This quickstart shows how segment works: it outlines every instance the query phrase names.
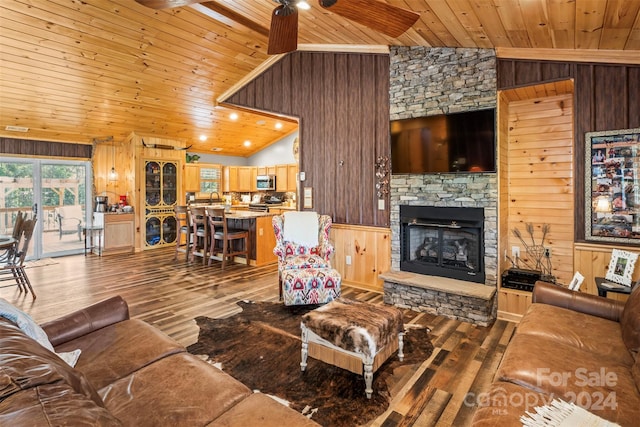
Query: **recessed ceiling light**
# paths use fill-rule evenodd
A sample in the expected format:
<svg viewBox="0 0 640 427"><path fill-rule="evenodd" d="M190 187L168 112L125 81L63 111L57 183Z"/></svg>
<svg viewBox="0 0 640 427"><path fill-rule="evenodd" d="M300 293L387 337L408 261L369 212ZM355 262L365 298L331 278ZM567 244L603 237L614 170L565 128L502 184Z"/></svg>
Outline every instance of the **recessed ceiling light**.
<svg viewBox="0 0 640 427"><path fill-rule="evenodd" d="M28 127L16 126L9 125L5 127L6 132L7 131L22 132L26 132L30 129Z"/></svg>
<svg viewBox="0 0 640 427"><path fill-rule="evenodd" d="M238 114L234 112L229 115L229 118L232 120L237 120L239 116L238 115Z"/></svg>
<svg viewBox="0 0 640 427"><path fill-rule="evenodd" d="M203 134L204 135L200 135L199 138L200 141L205 141L207 140L207 136Z"/></svg>
<svg viewBox="0 0 640 427"><path fill-rule="evenodd" d="M277 129L281 129L283 126L281 122L277 122L275 125L276 130Z"/></svg>
<svg viewBox="0 0 640 427"><path fill-rule="evenodd" d="M246 148L247 147L251 146L251 141L249 140L245 140L243 144Z"/></svg>

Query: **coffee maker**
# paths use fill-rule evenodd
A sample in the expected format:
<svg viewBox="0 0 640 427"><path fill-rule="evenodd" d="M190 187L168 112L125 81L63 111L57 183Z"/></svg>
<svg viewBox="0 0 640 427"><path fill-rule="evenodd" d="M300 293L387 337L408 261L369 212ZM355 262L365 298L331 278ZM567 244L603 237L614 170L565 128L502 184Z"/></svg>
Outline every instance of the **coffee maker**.
<svg viewBox="0 0 640 427"><path fill-rule="evenodd" d="M96 196L95 199L95 212L107 212L108 208L108 197L106 196Z"/></svg>

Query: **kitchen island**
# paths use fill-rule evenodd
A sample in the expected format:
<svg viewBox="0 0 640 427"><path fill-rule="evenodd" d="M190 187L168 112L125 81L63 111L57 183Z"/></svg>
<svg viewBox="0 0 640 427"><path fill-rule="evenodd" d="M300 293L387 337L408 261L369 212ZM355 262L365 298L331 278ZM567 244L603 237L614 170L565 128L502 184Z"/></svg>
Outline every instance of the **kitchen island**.
<svg viewBox="0 0 640 427"><path fill-rule="evenodd" d="M238 210L233 209L226 215L228 227L236 229L245 230L249 231L250 249L250 257L249 264L257 266L277 262L277 258L273 253L276 242L272 224L273 213ZM218 205L214 206L203 206L206 207L222 207Z"/></svg>

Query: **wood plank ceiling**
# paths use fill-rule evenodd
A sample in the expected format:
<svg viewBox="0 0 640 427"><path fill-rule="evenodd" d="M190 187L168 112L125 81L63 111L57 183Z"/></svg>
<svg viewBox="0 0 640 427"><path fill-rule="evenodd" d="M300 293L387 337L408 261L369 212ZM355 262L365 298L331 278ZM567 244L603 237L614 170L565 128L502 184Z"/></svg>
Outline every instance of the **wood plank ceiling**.
<svg viewBox="0 0 640 427"><path fill-rule="evenodd" d="M239 111L239 120L230 120L232 110L218 101L253 74L278 58L266 55L270 15L276 4L270 0L216 0L197 5L165 10L154 10L141 6L133 0L0 0L0 136L16 138L85 143L108 136L123 141L131 132L179 140L196 152L209 153L219 147L217 154L248 156L295 130L297 126L295 120ZM311 10L300 12L299 49L352 50L377 50L388 45L497 48L506 51L540 51L544 49L574 49L583 52L585 58L592 49L624 51L640 57L640 0L385 0L391 4L413 10L422 15L414 27L395 40L321 9L313 0ZM7 131L6 126L27 127L27 132ZM249 148L242 144L246 139L253 143ZM200 134L209 137L205 142L199 140Z"/></svg>

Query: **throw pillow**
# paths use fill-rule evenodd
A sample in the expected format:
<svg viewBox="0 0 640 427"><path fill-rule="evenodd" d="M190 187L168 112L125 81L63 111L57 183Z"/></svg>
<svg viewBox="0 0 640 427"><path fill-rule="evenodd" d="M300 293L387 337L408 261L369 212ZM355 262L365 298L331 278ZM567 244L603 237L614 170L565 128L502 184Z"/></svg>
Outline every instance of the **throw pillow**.
<svg viewBox="0 0 640 427"><path fill-rule="evenodd" d="M33 339L48 350L55 353L55 351L43 329L26 313L17 308L4 299L0 298L0 316L14 323L28 336ZM76 364L82 350L78 349L71 352L60 353L56 353L60 358L66 362L73 368Z"/></svg>

